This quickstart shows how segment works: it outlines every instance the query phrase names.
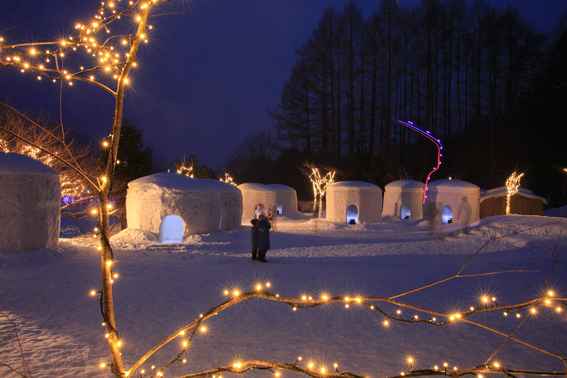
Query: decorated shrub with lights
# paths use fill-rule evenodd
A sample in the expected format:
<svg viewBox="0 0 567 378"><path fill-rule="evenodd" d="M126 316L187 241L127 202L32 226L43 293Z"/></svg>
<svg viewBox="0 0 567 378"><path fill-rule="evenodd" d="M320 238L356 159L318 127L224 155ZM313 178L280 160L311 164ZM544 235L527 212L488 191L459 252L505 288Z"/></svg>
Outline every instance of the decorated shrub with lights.
<svg viewBox="0 0 567 378"><path fill-rule="evenodd" d="M458 223L467 224L480 220L480 188L472 183L459 180L442 179L430 182L427 189L426 198L425 202L423 206L424 217L428 219L434 218L444 224L451 223ZM429 211L432 207L435 211Z"/></svg>
<svg viewBox="0 0 567 378"><path fill-rule="evenodd" d="M423 205L422 201L424 188L424 184L418 181L412 180L400 180L389 183L385 187L383 210L383 215L390 215L399 217L401 219L411 218L420 219L423 217Z"/></svg>
<svg viewBox="0 0 567 378"><path fill-rule="evenodd" d="M297 211L297 195L296 191L292 188L284 185L278 184L270 184L266 186L275 191L277 198L277 209L280 214L284 212L293 211Z"/></svg>
<svg viewBox="0 0 567 378"><path fill-rule="evenodd" d="M129 183L126 202L128 222L129 227L162 234L169 231L163 229L162 223L166 217L174 215L180 218L183 222L183 237L201 233L208 233L240 227L240 218L242 210L242 198L239 190L233 186L219 181L206 179L192 179L184 175L169 173L158 173L153 175L146 176Z"/></svg>
<svg viewBox="0 0 567 378"><path fill-rule="evenodd" d="M60 214L61 192L60 176L56 171L44 164L30 157L14 153L0 153L0 201L2 205L0 213L0 250L29 250L53 247L58 243L60 225Z"/></svg>
<svg viewBox="0 0 567 378"><path fill-rule="evenodd" d="M327 191L326 208L326 219L330 221L351 224L357 224L361 221L366 222L378 222L381 220L382 206L382 190L377 186L370 183L354 181L345 181L330 185Z"/></svg>

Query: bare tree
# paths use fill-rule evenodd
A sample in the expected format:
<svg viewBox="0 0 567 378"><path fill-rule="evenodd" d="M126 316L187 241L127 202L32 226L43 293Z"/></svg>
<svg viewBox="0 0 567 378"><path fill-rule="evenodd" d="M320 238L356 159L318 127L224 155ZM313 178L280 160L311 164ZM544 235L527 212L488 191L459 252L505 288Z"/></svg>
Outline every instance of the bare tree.
<svg viewBox="0 0 567 378"><path fill-rule="evenodd" d="M42 112L38 115L33 116L20 111L5 103L0 103L0 125L3 129L0 133L0 149L5 152L13 152L29 156L51 167L60 174L62 197L61 216L73 220L82 219L91 215L90 200L96 197L96 193L90 190L89 184L84 177L52 155L53 154L66 161L74 161L83 169L84 173L93 179L100 175L100 168L97 164L91 144L82 145L78 143L69 135L70 130L50 121L49 114ZM33 145L41 146L51 153L47 152ZM27 139L31 144L22 141Z"/></svg>
<svg viewBox="0 0 567 378"><path fill-rule="evenodd" d="M278 150L271 134L263 132L247 136L240 142L236 146L229 156L225 165L226 170L231 171L239 182L252 182L269 183L272 178L272 165L278 154Z"/></svg>
<svg viewBox="0 0 567 378"><path fill-rule="evenodd" d="M309 178L312 184L313 188L314 195L313 210L314 216L318 205L319 211L318 217L321 218L322 214L322 204L323 198L326 194L327 190L330 185L334 183L334 178L338 170L331 168L320 168L328 172L323 176L322 175L319 167L312 163L306 162L301 169L302 173Z"/></svg>
<svg viewBox="0 0 567 378"><path fill-rule="evenodd" d="M108 139L109 155L102 168L102 174L94 179L89 176L77 161L58 159L83 177L97 195L99 202L98 210L102 277L101 300L101 308L107 329L112 371L117 377L123 377L125 373L119 348L121 344L120 337L116 327L112 286L112 276L113 254L109 241L110 230L109 223L109 201L114 169L118 163L117 159L123 115L123 102L131 69L137 65L137 55L140 45L147 42L152 26L147 24L150 13L161 3L166 3L170 0L138 0L127 2L103 2L92 19L76 25L73 33L64 39L8 44L0 39L0 50L8 53L5 59L0 60L0 65L15 68L32 73L39 79L45 78L70 85L76 82L85 82L94 84L113 96L115 100L112 129ZM79 70L73 72L63 68L63 62L73 58L80 62L79 54L83 54L91 63L93 55L97 59L94 66L85 67L81 65ZM54 152L24 138L18 137L23 141L54 157L58 157Z"/></svg>

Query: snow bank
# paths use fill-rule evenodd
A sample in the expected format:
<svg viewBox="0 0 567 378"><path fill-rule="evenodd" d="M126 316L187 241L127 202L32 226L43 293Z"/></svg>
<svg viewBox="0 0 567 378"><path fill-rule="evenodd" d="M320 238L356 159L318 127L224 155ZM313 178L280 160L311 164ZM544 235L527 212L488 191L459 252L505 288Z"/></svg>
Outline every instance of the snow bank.
<svg viewBox="0 0 567 378"><path fill-rule="evenodd" d="M195 234L228 230L240 226L240 217L242 210L242 198L238 189L228 184L216 180L200 179L192 179L186 176L172 173L158 173L132 181L128 185L126 204L128 223L129 227L143 230L158 234L160 230L160 226L165 217L169 215L175 215L182 219L184 225L183 238Z"/></svg>
<svg viewBox="0 0 567 378"><path fill-rule="evenodd" d="M53 169L30 157L14 153L0 153L0 201L2 208L0 214L0 250L29 250L54 247L57 243L59 236L60 218L61 188L59 174Z"/></svg>
<svg viewBox="0 0 567 378"><path fill-rule="evenodd" d="M366 222L378 222L381 220L382 206L382 190L377 186L370 183L353 181L337 182L329 186L326 197L326 220L334 222L350 223L353 222L357 224L361 221Z"/></svg>
<svg viewBox="0 0 567 378"><path fill-rule="evenodd" d="M423 216L423 198L424 184L418 181L412 180L398 180L385 185L384 202L382 215L391 215L399 217L401 219L406 219L406 217L417 219L421 219Z"/></svg>

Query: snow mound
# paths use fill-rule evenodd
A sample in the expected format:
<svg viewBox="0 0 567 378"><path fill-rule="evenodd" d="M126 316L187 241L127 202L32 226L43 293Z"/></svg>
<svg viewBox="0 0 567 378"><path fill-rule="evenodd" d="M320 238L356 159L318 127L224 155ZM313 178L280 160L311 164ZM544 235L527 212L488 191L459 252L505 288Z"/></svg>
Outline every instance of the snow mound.
<svg viewBox="0 0 567 378"><path fill-rule="evenodd" d="M564 207L557 208L545 209L543 210L543 214L544 216L553 217L566 217L567 215L567 206L562 206Z"/></svg>
<svg viewBox="0 0 567 378"><path fill-rule="evenodd" d="M131 228L127 228L116 234L110 237L110 241L113 243L126 243L149 242L158 242L157 238L151 232L139 229Z"/></svg>

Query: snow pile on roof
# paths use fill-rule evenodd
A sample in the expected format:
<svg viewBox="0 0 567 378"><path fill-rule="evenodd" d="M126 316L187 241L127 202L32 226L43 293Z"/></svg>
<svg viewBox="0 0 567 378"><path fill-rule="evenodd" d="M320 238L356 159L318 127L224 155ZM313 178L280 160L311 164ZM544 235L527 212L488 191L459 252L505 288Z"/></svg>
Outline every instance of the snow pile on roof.
<svg viewBox="0 0 567 378"><path fill-rule="evenodd" d="M424 183L414 180L398 180L390 183L385 186L385 191L390 191L388 190L395 191L419 191L423 192L424 188Z"/></svg>
<svg viewBox="0 0 567 378"><path fill-rule="evenodd" d="M270 184L266 186L276 192L277 200L277 204L278 210L280 214L284 212L293 211L297 211L298 207L297 202L297 196L296 191L292 188L284 185L278 184Z"/></svg>
<svg viewBox="0 0 567 378"><path fill-rule="evenodd" d="M344 222L349 223L353 218L357 224L359 222L378 222L381 220L382 206L382 190L377 186L371 183L355 181L345 181L330 185L327 191L326 198L326 219L333 222Z"/></svg>
<svg viewBox="0 0 567 378"><path fill-rule="evenodd" d="M52 247L57 245L60 228L61 187L59 175L55 170L32 158L24 155L13 153L0 153L0 200L2 207L0 214L0 250L29 250Z"/></svg>
<svg viewBox="0 0 567 378"><path fill-rule="evenodd" d="M153 175L140 178L129 183L126 202L128 224L130 228L135 228L151 232L156 234L160 232L160 226L164 218L169 215L176 215L182 219L185 227L183 237L199 233L207 233L240 227L240 217L242 210L242 198L239 190L231 185L216 180L202 179L192 179L186 176L173 173L158 173Z"/></svg>
<svg viewBox="0 0 567 378"><path fill-rule="evenodd" d="M453 191L468 191L473 192L480 191L480 188L476 185L466 181L449 179L441 179L433 181L428 184L428 189L431 190L436 188L437 190L446 192Z"/></svg>
<svg viewBox="0 0 567 378"><path fill-rule="evenodd" d="M492 198L496 198L500 197L507 196L508 192L506 187L500 187L492 189L486 190L481 190L480 195L480 203L487 199ZM546 199L535 195L531 190L524 188L520 187L516 195L531 199L537 199L542 200L543 204L547 204Z"/></svg>

